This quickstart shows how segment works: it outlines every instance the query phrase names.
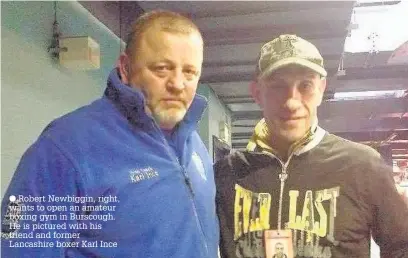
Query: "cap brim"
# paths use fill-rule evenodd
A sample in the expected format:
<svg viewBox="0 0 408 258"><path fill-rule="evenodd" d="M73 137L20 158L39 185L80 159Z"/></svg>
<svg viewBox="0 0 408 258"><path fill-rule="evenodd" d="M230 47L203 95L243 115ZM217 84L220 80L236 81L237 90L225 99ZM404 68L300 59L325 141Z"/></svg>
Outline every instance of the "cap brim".
<svg viewBox="0 0 408 258"><path fill-rule="evenodd" d="M325 77L327 76L327 71L322 67L308 60L296 57L290 57L281 60L266 68L264 72L261 73L261 77L263 77L269 75L273 72L281 68L286 66L295 64L303 67L308 68L316 72L322 76Z"/></svg>

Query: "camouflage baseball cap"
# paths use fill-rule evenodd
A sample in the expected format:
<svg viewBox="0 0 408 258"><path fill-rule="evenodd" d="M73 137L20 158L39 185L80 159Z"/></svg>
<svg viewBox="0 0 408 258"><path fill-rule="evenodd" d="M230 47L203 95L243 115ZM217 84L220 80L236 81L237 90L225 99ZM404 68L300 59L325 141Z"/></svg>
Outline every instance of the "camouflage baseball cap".
<svg viewBox="0 0 408 258"><path fill-rule="evenodd" d="M327 77L327 72L324 67L323 59L317 48L311 43L295 35L282 35L263 45L260 52L260 56L258 65L261 78L262 77L270 74L274 71L280 68L292 64L296 64L311 69L324 77Z"/></svg>

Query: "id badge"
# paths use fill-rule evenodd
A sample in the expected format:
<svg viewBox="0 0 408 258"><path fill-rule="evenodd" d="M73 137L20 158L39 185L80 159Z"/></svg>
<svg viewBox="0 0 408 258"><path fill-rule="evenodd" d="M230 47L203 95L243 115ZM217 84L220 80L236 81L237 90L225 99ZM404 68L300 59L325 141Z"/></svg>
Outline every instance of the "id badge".
<svg viewBox="0 0 408 258"><path fill-rule="evenodd" d="M265 250L266 258L294 258L293 253L293 249L292 230L265 230L264 232Z"/></svg>

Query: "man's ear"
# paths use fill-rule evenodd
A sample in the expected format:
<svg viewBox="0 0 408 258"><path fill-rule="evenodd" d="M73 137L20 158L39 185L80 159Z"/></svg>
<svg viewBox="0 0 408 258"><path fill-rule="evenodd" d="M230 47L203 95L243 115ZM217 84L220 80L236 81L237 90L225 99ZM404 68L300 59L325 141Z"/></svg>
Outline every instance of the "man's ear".
<svg viewBox="0 0 408 258"><path fill-rule="evenodd" d="M322 78L320 82L319 89L319 99L318 106L320 106L322 102L324 95L325 89L326 91L326 86L327 82L326 78Z"/></svg>
<svg viewBox="0 0 408 258"><path fill-rule="evenodd" d="M119 61L117 65L118 69L122 82L122 83L127 84L129 84L130 80L130 59L126 53L124 52L120 54Z"/></svg>
<svg viewBox="0 0 408 258"><path fill-rule="evenodd" d="M263 103L260 90L260 86L258 82L254 80L250 82L249 88L250 92L253 98L258 105L262 107L261 108L263 107Z"/></svg>

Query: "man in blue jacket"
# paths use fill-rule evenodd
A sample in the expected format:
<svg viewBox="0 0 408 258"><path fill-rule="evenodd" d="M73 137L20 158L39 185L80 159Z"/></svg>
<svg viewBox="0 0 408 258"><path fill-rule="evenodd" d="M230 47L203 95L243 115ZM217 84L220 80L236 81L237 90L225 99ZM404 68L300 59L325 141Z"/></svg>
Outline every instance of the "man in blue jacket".
<svg viewBox="0 0 408 258"><path fill-rule="evenodd" d="M154 11L146 14L139 18L132 27L125 53L121 55L118 68L113 70L109 76L103 97L50 123L37 140L23 155L2 203L2 257L161 257L212 258L217 256L218 238L218 222L215 212L215 190L212 166L208 153L196 130L197 124L206 106L206 100L196 94L203 61L203 40L198 28L188 19L175 13L164 11Z"/></svg>

